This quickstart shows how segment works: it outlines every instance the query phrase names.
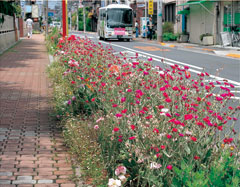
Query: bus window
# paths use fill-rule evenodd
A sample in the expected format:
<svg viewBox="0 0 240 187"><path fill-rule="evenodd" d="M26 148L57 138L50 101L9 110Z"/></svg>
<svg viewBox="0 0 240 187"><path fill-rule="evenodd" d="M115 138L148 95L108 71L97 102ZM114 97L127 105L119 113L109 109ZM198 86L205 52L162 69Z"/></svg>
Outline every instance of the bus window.
<svg viewBox="0 0 240 187"><path fill-rule="evenodd" d="M132 10L130 9L109 9L107 12L107 23L110 28L121 27L132 27Z"/></svg>

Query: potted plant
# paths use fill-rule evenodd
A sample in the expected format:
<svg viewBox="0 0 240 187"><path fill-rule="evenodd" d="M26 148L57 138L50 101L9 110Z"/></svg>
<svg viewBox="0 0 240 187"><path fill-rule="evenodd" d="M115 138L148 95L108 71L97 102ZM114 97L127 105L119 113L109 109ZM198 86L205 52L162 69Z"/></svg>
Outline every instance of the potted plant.
<svg viewBox="0 0 240 187"><path fill-rule="evenodd" d="M205 33L205 34L200 35L200 39L203 45L213 45L213 35L209 33Z"/></svg>
<svg viewBox="0 0 240 187"><path fill-rule="evenodd" d="M184 43L184 42L188 42L189 38L189 33L185 31L183 32L179 35L179 40L177 41Z"/></svg>

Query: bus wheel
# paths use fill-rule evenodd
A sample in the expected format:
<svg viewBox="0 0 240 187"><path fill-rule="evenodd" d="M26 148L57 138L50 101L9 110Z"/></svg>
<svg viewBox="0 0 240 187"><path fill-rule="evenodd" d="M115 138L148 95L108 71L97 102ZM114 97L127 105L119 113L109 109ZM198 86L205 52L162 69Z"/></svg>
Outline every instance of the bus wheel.
<svg viewBox="0 0 240 187"><path fill-rule="evenodd" d="M99 40L103 40L103 39L100 35Z"/></svg>
<svg viewBox="0 0 240 187"><path fill-rule="evenodd" d="M130 42L130 39L126 39L127 42Z"/></svg>

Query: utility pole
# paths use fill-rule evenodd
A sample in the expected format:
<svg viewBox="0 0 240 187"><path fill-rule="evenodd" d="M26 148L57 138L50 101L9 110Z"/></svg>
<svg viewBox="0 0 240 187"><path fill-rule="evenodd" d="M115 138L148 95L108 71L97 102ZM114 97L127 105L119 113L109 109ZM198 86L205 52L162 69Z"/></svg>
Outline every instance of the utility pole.
<svg viewBox="0 0 240 187"><path fill-rule="evenodd" d="M48 0L46 0L46 38L48 35Z"/></svg>
<svg viewBox="0 0 240 187"><path fill-rule="evenodd" d="M85 9L85 5L83 5L83 20L84 24L83 22L84 26L84 34L86 31L86 22Z"/></svg>
<svg viewBox="0 0 240 187"><path fill-rule="evenodd" d="M77 24L76 22L77 26L76 29L78 32L79 28L78 30L79 24L79 15L78 14L79 4L77 4L77 14L76 12L77 16L76 14Z"/></svg>
<svg viewBox="0 0 240 187"><path fill-rule="evenodd" d="M157 5L157 40L158 42L162 42L163 41L162 38L162 0L158 0Z"/></svg>
<svg viewBox="0 0 240 187"><path fill-rule="evenodd" d="M144 30L145 28L144 33L145 38L147 38L146 27L147 29L147 0L145 0L145 27Z"/></svg>
<svg viewBox="0 0 240 187"><path fill-rule="evenodd" d="M67 32L66 25L67 25L66 18L66 1L64 0L62 0L62 22L63 32L63 36L64 38L67 34Z"/></svg>

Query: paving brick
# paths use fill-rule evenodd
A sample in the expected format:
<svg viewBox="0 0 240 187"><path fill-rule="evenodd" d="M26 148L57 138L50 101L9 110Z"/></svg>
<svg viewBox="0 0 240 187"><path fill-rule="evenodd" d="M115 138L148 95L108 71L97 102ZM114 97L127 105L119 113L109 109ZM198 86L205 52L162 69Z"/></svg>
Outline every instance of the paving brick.
<svg viewBox="0 0 240 187"><path fill-rule="evenodd" d="M0 180L0 184L10 184L11 182L11 180Z"/></svg>
<svg viewBox="0 0 240 187"><path fill-rule="evenodd" d="M57 178L56 183L62 184L66 183L64 184L68 183L72 183L72 181L65 179L58 179Z"/></svg>
<svg viewBox="0 0 240 187"><path fill-rule="evenodd" d="M75 187L77 185L70 183L66 184L61 184L61 186L59 187Z"/></svg>
<svg viewBox="0 0 240 187"><path fill-rule="evenodd" d="M46 179L45 179L38 180L38 183L41 184L48 184L53 183L53 180Z"/></svg>
<svg viewBox="0 0 240 187"><path fill-rule="evenodd" d="M12 176L14 174L11 172L0 172L0 176Z"/></svg>
<svg viewBox="0 0 240 187"><path fill-rule="evenodd" d="M17 180L32 180L32 176L19 176L18 175Z"/></svg>
<svg viewBox="0 0 240 187"><path fill-rule="evenodd" d="M34 180L40 180L45 179L52 180L57 178L57 176L55 175L37 175L39 176L34 176Z"/></svg>
<svg viewBox="0 0 240 187"><path fill-rule="evenodd" d="M54 174L57 175L69 175L73 174L73 171L55 171Z"/></svg>
<svg viewBox="0 0 240 187"><path fill-rule="evenodd" d="M36 180L14 180L16 181L12 181L12 184L36 184Z"/></svg>
<svg viewBox="0 0 240 187"><path fill-rule="evenodd" d="M35 184L35 187L59 187L59 184Z"/></svg>

